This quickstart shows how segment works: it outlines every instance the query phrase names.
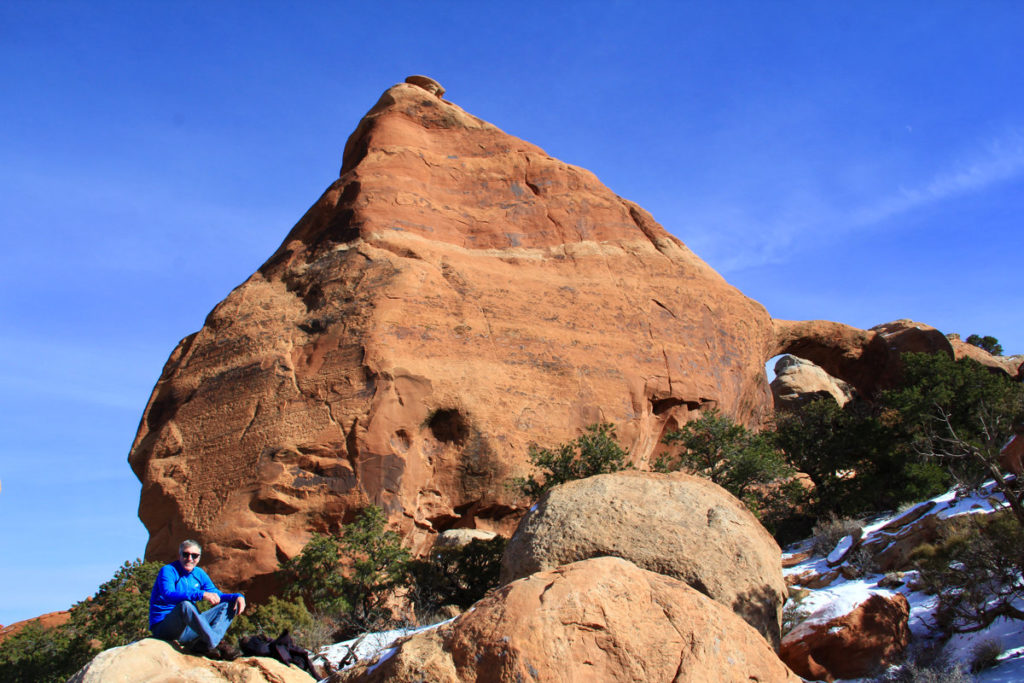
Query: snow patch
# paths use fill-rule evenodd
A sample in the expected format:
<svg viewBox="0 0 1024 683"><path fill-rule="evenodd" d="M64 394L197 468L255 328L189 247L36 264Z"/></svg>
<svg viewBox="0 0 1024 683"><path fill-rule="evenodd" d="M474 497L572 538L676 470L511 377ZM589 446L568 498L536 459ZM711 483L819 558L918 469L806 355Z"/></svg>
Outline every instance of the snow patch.
<svg viewBox="0 0 1024 683"><path fill-rule="evenodd" d="M847 535L842 538L828 556L827 561L830 565L839 562L848 551L853 544L854 540L852 535Z"/></svg>
<svg viewBox="0 0 1024 683"><path fill-rule="evenodd" d="M786 606L808 616L791 631L791 636L800 637L798 632L847 614L874 594L892 597L898 592L907 598L910 608L909 625L914 643L941 642L941 634L933 627L938 597L910 589L917 581L917 571L903 572L904 584L896 589L882 589L877 586L879 574L849 580L839 577L824 589L810 590L798 603L790 599ZM969 669L974 648L988 639L1001 643L1003 650L995 667L978 673L975 680L979 683L1019 683L1024 680L1024 622L1001 618L986 629L975 633L954 635L943 646L943 655ZM863 530L863 543L869 543L873 537L887 537L896 529L918 517L934 514L943 519L972 514L987 514L1007 508L1001 494L996 490L994 481L987 481L977 493L967 494L951 491L918 504L907 510L872 520ZM845 536L827 558L813 557L784 570L784 575L821 574L829 571L829 562L836 563L849 548L853 539ZM807 550L809 542L805 541L788 548L784 557L792 557ZM925 506L932 506L926 513L920 509ZM889 532L880 530L891 523Z"/></svg>
<svg viewBox="0 0 1024 683"><path fill-rule="evenodd" d="M326 646L317 652L316 659L321 662L329 662L333 668L338 669L341 662L348 656L350 652L354 652L354 656L343 669L353 666L356 662L372 658L380 654L380 658L374 668L397 651L393 646L398 639L414 634L434 629L451 622L453 618L438 623L426 626L410 628L403 628L380 632L368 633L356 638Z"/></svg>

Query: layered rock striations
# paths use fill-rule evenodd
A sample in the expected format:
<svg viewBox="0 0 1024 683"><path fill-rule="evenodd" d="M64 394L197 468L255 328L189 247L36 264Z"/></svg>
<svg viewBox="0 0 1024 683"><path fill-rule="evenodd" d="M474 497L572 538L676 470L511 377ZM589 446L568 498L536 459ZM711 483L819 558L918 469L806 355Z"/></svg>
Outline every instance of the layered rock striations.
<svg viewBox="0 0 1024 683"><path fill-rule="evenodd" d="M145 410L129 459L143 486L139 514L150 533L147 558L170 559L182 537L195 536L207 543L203 562L224 585L261 585L281 560L298 552L313 530L335 531L366 503L381 504L415 550L422 550L444 529L459 527L510 532L522 509L504 482L526 471L528 446L563 443L594 421L612 421L639 465L651 456L663 432L686 421L688 412L711 404L749 424L760 423L772 408L763 365L776 345L772 322L762 306L737 291L636 205L615 195L586 170L563 163L440 98L444 91L423 81L390 87L362 121L347 142L340 176L297 224L273 257L211 311L202 329L182 340L169 359Z"/></svg>

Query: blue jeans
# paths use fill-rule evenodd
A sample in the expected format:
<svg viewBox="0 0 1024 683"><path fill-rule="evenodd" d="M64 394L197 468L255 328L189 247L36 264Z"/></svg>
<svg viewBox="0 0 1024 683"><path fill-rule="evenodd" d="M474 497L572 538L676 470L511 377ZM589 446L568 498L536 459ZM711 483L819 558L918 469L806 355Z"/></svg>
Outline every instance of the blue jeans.
<svg viewBox="0 0 1024 683"><path fill-rule="evenodd" d="M176 640L183 644L191 643L198 639L198 645L204 645L208 648L215 648L223 637L236 614L233 601L224 601L201 614L192 602L184 601L176 605L163 620L154 625L151 630L155 637L165 640Z"/></svg>

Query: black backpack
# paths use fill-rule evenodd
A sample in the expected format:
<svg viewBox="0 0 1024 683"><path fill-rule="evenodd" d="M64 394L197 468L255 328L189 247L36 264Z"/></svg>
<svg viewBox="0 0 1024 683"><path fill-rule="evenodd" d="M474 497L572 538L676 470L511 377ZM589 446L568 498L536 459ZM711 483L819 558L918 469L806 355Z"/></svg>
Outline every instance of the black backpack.
<svg viewBox="0 0 1024 683"><path fill-rule="evenodd" d="M310 658L311 653L307 650L294 644L288 630L284 630L276 639L272 640L263 635L246 636L239 641L240 648L244 655L270 657L276 659L287 665L294 664L316 678L316 674Z"/></svg>

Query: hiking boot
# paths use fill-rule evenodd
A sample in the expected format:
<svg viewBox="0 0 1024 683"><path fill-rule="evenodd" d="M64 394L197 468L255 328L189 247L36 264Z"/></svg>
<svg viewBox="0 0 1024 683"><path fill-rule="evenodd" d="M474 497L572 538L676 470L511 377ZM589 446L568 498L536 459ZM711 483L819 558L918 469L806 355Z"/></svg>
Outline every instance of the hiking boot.
<svg viewBox="0 0 1024 683"><path fill-rule="evenodd" d="M219 654L221 659L225 661L233 661L241 656L241 652L237 649L225 641L221 641L216 648L216 650Z"/></svg>
<svg viewBox="0 0 1024 683"><path fill-rule="evenodd" d="M217 648L213 648L209 647L197 640L191 643L187 648L189 653L199 656L203 656L212 660L219 660L222 658L220 653Z"/></svg>

